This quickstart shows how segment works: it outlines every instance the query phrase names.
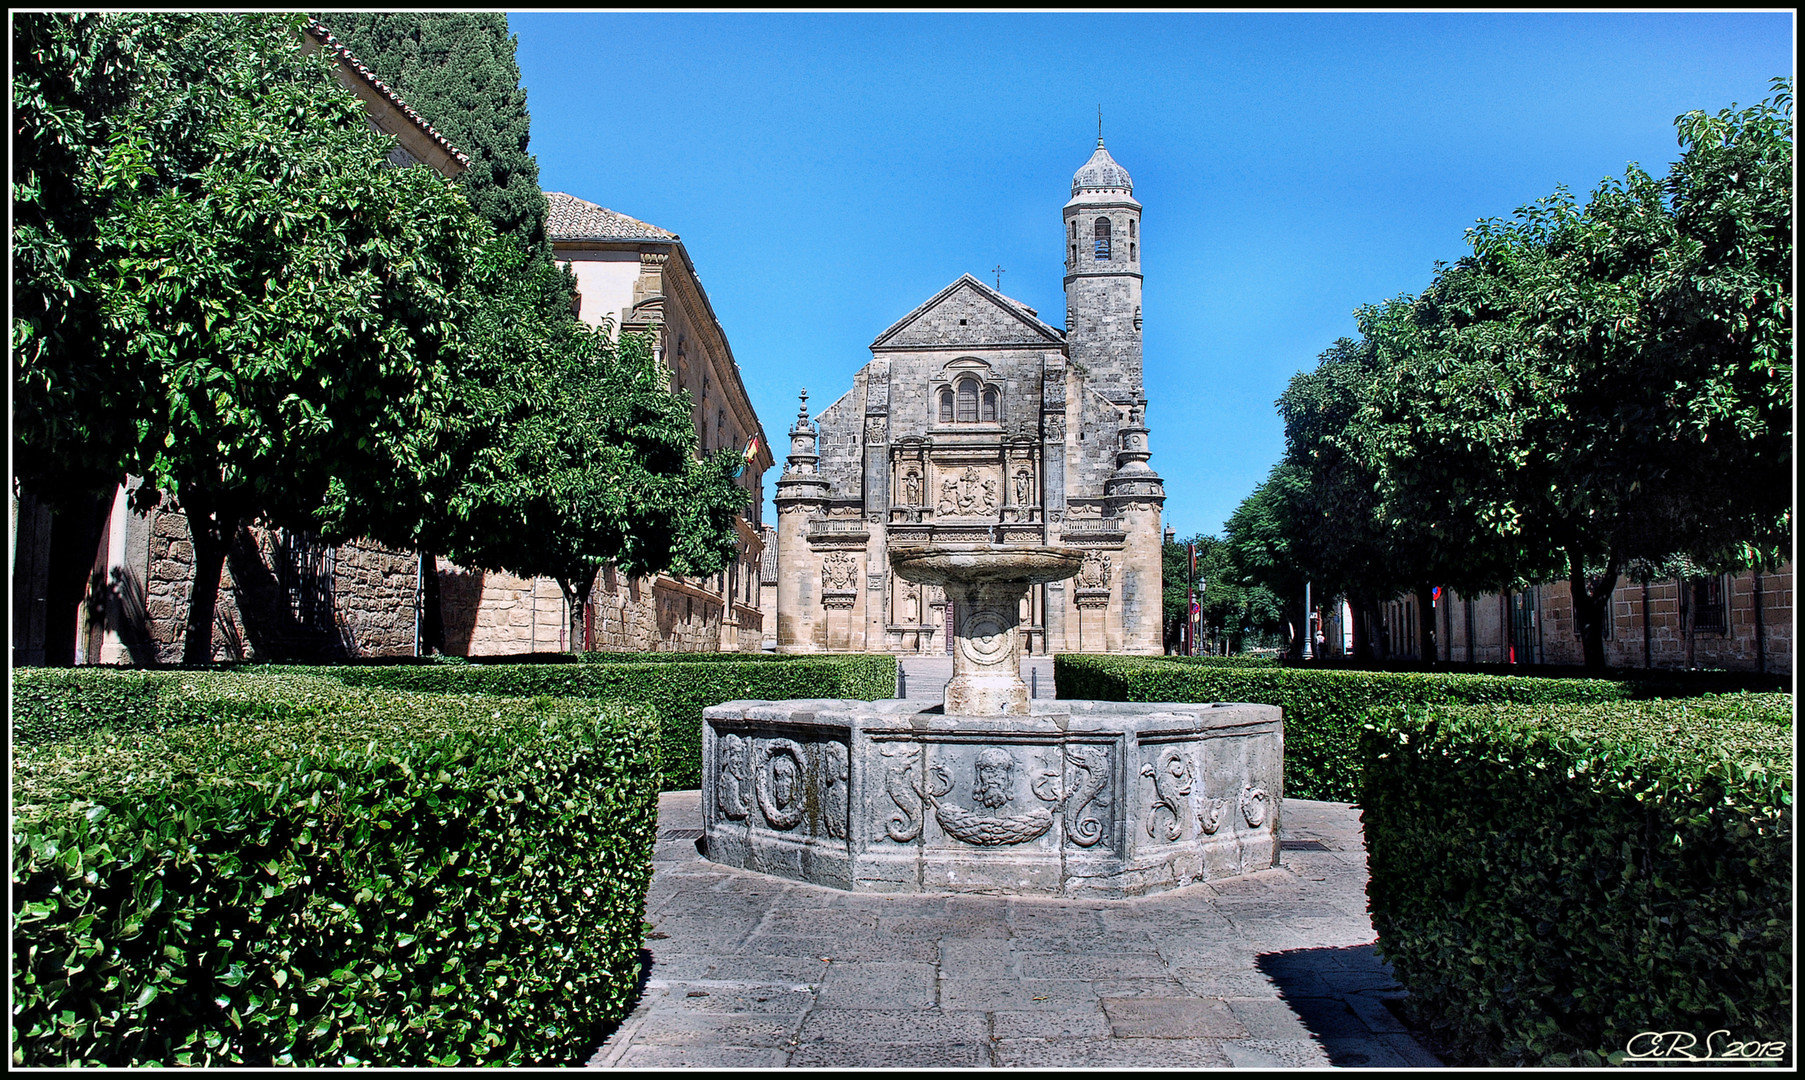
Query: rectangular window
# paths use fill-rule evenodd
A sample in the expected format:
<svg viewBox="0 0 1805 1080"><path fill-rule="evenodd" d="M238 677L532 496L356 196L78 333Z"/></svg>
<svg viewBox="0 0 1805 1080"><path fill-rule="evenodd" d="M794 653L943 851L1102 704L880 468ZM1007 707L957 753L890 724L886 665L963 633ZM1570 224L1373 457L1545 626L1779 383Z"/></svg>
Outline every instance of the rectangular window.
<svg viewBox="0 0 1805 1080"><path fill-rule="evenodd" d="M1707 631L1724 633L1727 627L1724 580L1722 575L1714 575L1695 580L1691 583L1692 624L1695 631Z"/></svg>

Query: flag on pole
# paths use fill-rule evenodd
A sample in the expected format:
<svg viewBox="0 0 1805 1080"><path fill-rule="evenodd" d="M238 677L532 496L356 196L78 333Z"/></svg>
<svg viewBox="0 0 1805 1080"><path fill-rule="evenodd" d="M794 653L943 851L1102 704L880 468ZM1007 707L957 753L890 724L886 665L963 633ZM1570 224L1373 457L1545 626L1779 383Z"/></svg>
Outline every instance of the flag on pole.
<svg viewBox="0 0 1805 1080"><path fill-rule="evenodd" d="M756 454L759 443L758 435L755 432L750 438L743 454L744 461L748 464L752 462Z"/></svg>

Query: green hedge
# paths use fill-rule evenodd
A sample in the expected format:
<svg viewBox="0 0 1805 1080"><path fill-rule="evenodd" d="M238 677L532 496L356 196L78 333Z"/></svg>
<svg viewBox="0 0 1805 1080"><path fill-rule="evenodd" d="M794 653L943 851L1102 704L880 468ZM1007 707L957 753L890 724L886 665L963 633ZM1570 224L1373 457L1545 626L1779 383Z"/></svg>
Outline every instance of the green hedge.
<svg viewBox="0 0 1805 1080"><path fill-rule="evenodd" d="M1422 1015L1469 1055L1497 1064L1600 1065L1640 1032L1684 1031L1701 1040L1718 1028L1717 1049L1734 1040L1792 1043L1792 768L1790 696L1768 694L1585 706L1403 706L1380 711L1363 739L1365 778L1361 795L1370 868L1369 899L1379 947Z"/></svg>
<svg viewBox="0 0 1805 1080"><path fill-rule="evenodd" d="M1349 802L1358 800L1360 731L1371 710L1384 705L1447 703L1574 703L1618 700L1641 695L1636 684L1606 680L1537 678L1466 674L1373 672L1204 663L1201 658L1125 657L1063 654L1055 657L1055 679L1060 698L1155 702L1245 702L1276 705L1283 709L1285 732L1284 794L1288 797Z"/></svg>
<svg viewBox="0 0 1805 1080"><path fill-rule="evenodd" d="M782 657L780 662L731 662L713 658L696 663L676 659L692 654L654 654L661 659L646 662L594 661L579 664L421 665L398 667L337 667L313 669L351 685L414 691L527 696L550 695L625 701L648 707L658 715L662 736L662 769L666 790L694 789L701 785L701 713L705 707L737 699L779 700L814 697L871 700L893 697L896 689L896 658L889 655L817 656Z"/></svg>
<svg viewBox="0 0 1805 1080"><path fill-rule="evenodd" d="M13 1065L129 1065L572 1064L592 1050L598 1026L625 1014L636 985L657 804L657 725L646 711L589 702L361 691L307 675L92 671L15 673L15 696L38 736L13 747Z"/></svg>

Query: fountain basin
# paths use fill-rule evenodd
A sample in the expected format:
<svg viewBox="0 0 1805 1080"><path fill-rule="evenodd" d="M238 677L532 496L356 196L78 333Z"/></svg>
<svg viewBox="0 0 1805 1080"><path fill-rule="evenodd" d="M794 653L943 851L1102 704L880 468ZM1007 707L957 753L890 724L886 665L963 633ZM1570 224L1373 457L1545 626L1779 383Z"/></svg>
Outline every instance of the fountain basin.
<svg viewBox="0 0 1805 1080"><path fill-rule="evenodd" d="M1027 714L977 716L921 708L919 702L820 699L777 702L734 701L705 709L703 734L705 855L713 862L857 892L946 892L1117 897L1135 896L1277 866L1282 794L1283 728L1279 708L1260 705L1035 701Z"/></svg>

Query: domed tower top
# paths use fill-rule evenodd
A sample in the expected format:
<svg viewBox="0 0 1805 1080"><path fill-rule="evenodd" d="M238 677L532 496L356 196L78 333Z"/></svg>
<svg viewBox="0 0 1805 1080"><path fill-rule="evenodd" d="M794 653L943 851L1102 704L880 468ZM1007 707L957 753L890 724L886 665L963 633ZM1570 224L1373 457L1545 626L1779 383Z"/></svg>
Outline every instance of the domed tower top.
<svg viewBox="0 0 1805 1080"><path fill-rule="evenodd" d="M1113 159L1105 147L1103 138L1099 136L1096 149L1092 156L1073 176L1071 194L1076 197L1082 191L1106 191L1132 195L1133 183L1129 173Z"/></svg>

